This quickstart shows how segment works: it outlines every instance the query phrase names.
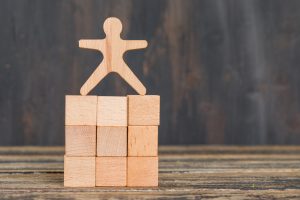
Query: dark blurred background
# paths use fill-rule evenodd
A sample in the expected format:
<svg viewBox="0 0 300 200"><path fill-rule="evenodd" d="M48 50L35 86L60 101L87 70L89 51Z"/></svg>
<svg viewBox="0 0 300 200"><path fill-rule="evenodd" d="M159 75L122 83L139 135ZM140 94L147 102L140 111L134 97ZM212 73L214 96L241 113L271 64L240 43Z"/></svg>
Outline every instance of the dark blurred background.
<svg viewBox="0 0 300 200"><path fill-rule="evenodd" d="M300 144L300 0L150 0L91 0L87 1L77 0L2 0L0 6L0 132L0 145L64 145L64 95L69 94L78 95L80 88L102 59L102 55L95 51L78 48L78 39L104 38L102 24L107 17L114 16L120 18L124 25L123 39L146 39L149 43L148 49L130 52L125 55L126 61L148 89L148 94L161 94L161 123L159 135L159 144ZM91 94L100 95L123 95L136 93L117 75L109 75Z"/></svg>

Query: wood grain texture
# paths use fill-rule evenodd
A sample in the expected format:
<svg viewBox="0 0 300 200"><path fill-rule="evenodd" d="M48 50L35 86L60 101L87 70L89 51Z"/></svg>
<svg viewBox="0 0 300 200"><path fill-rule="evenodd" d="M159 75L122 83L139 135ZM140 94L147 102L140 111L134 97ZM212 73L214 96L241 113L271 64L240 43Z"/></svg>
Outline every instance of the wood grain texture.
<svg viewBox="0 0 300 200"><path fill-rule="evenodd" d="M0 8L0 23L2 28L0 32L1 43L0 48L0 145L64 145L64 94L78 95L82 86L102 60L102 55L96 51L78 48L78 40L82 38L104 38L105 34L102 28L105 18L113 16L118 17L123 23L122 38L148 41L148 48L136 51L128 51L124 56L125 62L147 88L147 94L157 94L161 96L161 121L159 138L160 144L237 144L241 145L268 144L300 144L300 61L299 57L300 51L299 39L300 31L300 0L280 0L223 1L217 0L129 0L125 1L121 0L62 0L41 1L31 0L2 0ZM119 95L136 94L134 90L116 74L110 73L90 94L95 95Z"/></svg>
<svg viewBox="0 0 300 200"><path fill-rule="evenodd" d="M64 156L64 186L67 187L95 187L95 157L78 157Z"/></svg>
<svg viewBox="0 0 300 200"><path fill-rule="evenodd" d="M80 93L83 95L87 95L101 80L111 72L115 72L119 74L127 83L141 95L146 95L146 88L140 81L123 60L123 55L126 51L131 50L146 48L147 46L147 41L143 40L125 40L121 39L120 35L122 31L122 25L121 21L117 18L113 17L108 17L105 21L103 25L103 29L106 35L105 39L95 40L79 40L79 47L84 48L96 50L100 51L103 55L103 60L89 78L80 89Z"/></svg>
<svg viewBox="0 0 300 200"><path fill-rule="evenodd" d="M65 100L65 125L89 125L96 126L97 103L97 96L88 96L70 95L66 95Z"/></svg>
<svg viewBox="0 0 300 200"><path fill-rule="evenodd" d="M158 186L158 157L127 157L127 186L145 187Z"/></svg>
<svg viewBox="0 0 300 200"><path fill-rule="evenodd" d="M135 126L142 125L159 125L160 123L160 96L156 95L148 95L144 96L136 95L129 95L128 98L128 125Z"/></svg>
<svg viewBox="0 0 300 200"><path fill-rule="evenodd" d="M96 126L65 126L65 154L68 156L96 156Z"/></svg>
<svg viewBox="0 0 300 200"><path fill-rule="evenodd" d="M157 156L158 154L158 127L156 126L128 126L128 156Z"/></svg>
<svg viewBox="0 0 300 200"><path fill-rule="evenodd" d="M97 126L127 126L127 114L128 116L127 109L127 97L123 97L103 96L98 96L97 115Z"/></svg>
<svg viewBox="0 0 300 200"><path fill-rule="evenodd" d="M96 157L96 186L126 186L127 174L127 158L125 157Z"/></svg>
<svg viewBox="0 0 300 200"><path fill-rule="evenodd" d="M98 126L97 129L97 156L127 156L127 127L104 127Z"/></svg>
<svg viewBox="0 0 300 200"><path fill-rule="evenodd" d="M299 168L300 162L300 146L295 146L174 146L159 146L159 188L131 188L127 187L114 188L110 187L96 188L67 188L63 187L63 161L64 147L0 147L0 193L2 199L50 199L54 197L57 199L90 199L95 200L100 198L129 199L176 199L180 198L191 199L260 199L267 200L271 199L298 200L300 197L300 172Z"/></svg>

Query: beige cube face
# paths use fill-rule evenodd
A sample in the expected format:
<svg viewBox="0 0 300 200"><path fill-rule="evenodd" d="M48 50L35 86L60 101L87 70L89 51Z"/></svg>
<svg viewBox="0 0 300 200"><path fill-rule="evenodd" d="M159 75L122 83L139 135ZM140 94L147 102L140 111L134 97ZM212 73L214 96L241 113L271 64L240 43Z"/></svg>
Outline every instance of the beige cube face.
<svg viewBox="0 0 300 200"><path fill-rule="evenodd" d="M125 157L97 157L96 160L96 186L126 186L127 174L127 158Z"/></svg>
<svg viewBox="0 0 300 200"><path fill-rule="evenodd" d="M127 186L142 186L140 187L158 186L158 157L128 157L128 163L127 182Z"/></svg>
<svg viewBox="0 0 300 200"><path fill-rule="evenodd" d="M158 126L128 126L128 156L157 156L158 154Z"/></svg>
<svg viewBox="0 0 300 200"><path fill-rule="evenodd" d="M98 126L97 129L97 156L127 156L127 126L114 127L110 127Z"/></svg>
<svg viewBox="0 0 300 200"><path fill-rule="evenodd" d="M65 106L65 125L92 125L96 126L97 103L97 96L85 96L67 95L65 101L66 99Z"/></svg>
<svg viewBox="0 0 300 200"><path fill-rule="evenodd" d="M96 154L96 126L65 126L65 154L68 156L95 156Z"/></svg>
<svg viewBox="0 0 300 200"><path fill-rule="evenodd" d="M133 126L155 126L159 125L160 121L160 96L156 95L147 95L143 96L137 95L129 95L128 98L128 125Z"/></svg>
<svg viewBox="0 0 300 200"><path fill-rule="evenodd" d="M127 126L127 97L122 97L102 96L98 96L97 115L97 126Z"/></svg>
<svg viewBox="0 0 300 200"><path fill-rule="evenodd" d="M96 165L95 157L75 157L65 156L64 159L64 186L69 187L95 187L95 163Z"/></svg>

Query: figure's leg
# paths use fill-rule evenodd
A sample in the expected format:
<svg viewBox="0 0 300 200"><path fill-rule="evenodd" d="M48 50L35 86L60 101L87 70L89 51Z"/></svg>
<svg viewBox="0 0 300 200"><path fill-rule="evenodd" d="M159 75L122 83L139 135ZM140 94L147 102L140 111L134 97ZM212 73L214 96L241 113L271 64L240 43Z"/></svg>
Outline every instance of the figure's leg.
<svg viewBox="0 0 300 200"><path fill-rule="evenodd" d="M104 65L103 67L101 63L95 70L92 74L84 84L81 88L80 91L81 95L87 95L102 79L108 74L107 69Z"/></svg>
<svg viewBox="0 0 300 200"><path fill-rule="evenodd" d="M141 95L145 95L146 93L146 88L144 86L131 70L124 62L124 65L122 65L122 68L117 71L122 78L138 93Z"/></svg>

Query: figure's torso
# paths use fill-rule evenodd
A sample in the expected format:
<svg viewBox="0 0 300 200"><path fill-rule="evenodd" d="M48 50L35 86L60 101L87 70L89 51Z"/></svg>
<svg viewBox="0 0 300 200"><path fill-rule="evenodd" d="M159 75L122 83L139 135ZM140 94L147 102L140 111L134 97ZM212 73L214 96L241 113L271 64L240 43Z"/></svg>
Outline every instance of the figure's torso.
<svg viewBox="0 0 300 200"><path fill-rule="evenodd" d="M108 71L117 71L125 64L123 60L123 55L126 50L125 49L126 43L119 37L107 37L104 41L104 48L102 54L103 52L103 63L108 69Z"/></svg>

